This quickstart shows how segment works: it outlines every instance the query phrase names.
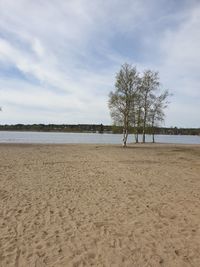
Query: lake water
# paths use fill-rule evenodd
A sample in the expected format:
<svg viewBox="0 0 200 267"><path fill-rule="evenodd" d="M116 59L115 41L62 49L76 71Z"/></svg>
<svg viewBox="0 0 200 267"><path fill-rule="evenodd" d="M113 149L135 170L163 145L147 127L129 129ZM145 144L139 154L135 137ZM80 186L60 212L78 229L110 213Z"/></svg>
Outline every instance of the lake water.
<svg viewBox="0 0 200 267"><path fill-rule="evenodd" d="M109 134L103 133L105 134L91 133L75 133L41 132L26 132L4 131L0 131L0 143L38 143L43 144L47 143L54 144L76 143L95 144L122 144L122 134ZM200 144L200 136L175 135L156 135L155 138L156 143L165 143L186 144ZM134 135L129 135L128 143L134 142ZM146 135L146 142L152 142L152 138L150 135ZM141 135L139 140L141 142Z"/></svg>

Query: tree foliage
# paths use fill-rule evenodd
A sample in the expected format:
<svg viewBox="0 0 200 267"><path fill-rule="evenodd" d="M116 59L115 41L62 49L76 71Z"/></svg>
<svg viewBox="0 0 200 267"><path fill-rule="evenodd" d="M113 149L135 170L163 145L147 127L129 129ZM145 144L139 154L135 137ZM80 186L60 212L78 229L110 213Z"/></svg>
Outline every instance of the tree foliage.
<svg viewBox="0 0 200 267"><path fill-rule="evenodd" d="M128 130L131 123L133 108L135 96L136 96L138 88L138 83L139 79L138 74L136 68L126 63L121 67L121 69L116 75L115 91L114 92L110 92L109 97L109 107L111 112L111 116L113 120L116 125L122 125L123 127L123 146L126 146L127 142L128 134Z"/></svg>
<svg viewBox="0 0 200 267"><path fill-rule="evenodd" d="M109 97L109 107L111 116L113 121L116 126L123 126L123 146L126 147L129 130L129 126L134 128L135 138L136 144L138 141L138 137L139 129L143 128L142 129L143 136L141 141L145 142L146 127L151 127L152 129L153 143L154 141L154 127L164 120L164 110L168 104L167 100L169 93L166 89L163 93L160 87L159 73L151 70L146 70L141 76L138 72L136 68L126 63L122 65L120 71L116 75L115 91L110 92Z"/></svg>

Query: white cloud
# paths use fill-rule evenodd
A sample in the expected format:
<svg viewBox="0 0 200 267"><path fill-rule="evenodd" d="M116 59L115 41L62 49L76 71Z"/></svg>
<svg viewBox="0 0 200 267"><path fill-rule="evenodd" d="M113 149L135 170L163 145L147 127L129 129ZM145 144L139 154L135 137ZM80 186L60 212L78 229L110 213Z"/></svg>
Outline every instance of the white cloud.
<svg viewBox="0 0 200 267"><path fill-rule="evenodd" d="M173 103L169 109L166 124L183 125L187 123L182 111L185 107L185 97L192 103L187 105L189 115L196 117L190 125L200 126L199 117L193 115L200 112L195 98L199 98L199 67L200 55L199 51L200 41L199 27L200 23L200 9L198 4L194 2L187 9L179 10L173 14L165 14L165 9L169 2L162 1L166 6L162 6L161 2L154 0L150 4L146 1L132 0L100 1L79 0L69 1L57 0L53 1L41 0L32 1L28 0L0 0L0 67L17 68L25 77L25 81L13 77L11 72L6 78L1 75L0 86L0 102L5 111L1 115L1 121L12 123L34 121L44 121L74 123L82 122L111 123L107 106L107 97L109 92L114 86L115 73L124 61L136 63L141 72L145 67L149 67L160 70L161 80L166 88L172 89L174 94ZM161 57L158 63L138 59L135 46L139 41L144 47L143 55L153 53ZM129 36L132 41L131 44L123 42L123 49L131 48L133 52L131 56L126 56L115 48L118 42L122 42L123 36ZM16 113L12 118L11 112ZM166 27L167 22L172 25ZM156 51L150 50L153 46ZM176 21L176 27L172 24ZM175 109L176 103L179 108ZM193 108L190 113L191 105Z"/></svg>

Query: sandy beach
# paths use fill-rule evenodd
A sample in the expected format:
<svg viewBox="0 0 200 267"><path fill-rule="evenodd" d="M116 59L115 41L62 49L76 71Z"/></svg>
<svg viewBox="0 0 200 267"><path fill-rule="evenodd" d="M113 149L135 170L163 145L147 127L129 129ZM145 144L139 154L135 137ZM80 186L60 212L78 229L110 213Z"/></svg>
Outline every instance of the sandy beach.
<svg viewBox="0 0 200 267"><path fill-rule="evenodd" d="M112 145L12 145L0 144L0 266L26 267L59 266L126 266L147 267L166 266L173 267L200 266L200 145L133 145L126 149Z"/></svg>

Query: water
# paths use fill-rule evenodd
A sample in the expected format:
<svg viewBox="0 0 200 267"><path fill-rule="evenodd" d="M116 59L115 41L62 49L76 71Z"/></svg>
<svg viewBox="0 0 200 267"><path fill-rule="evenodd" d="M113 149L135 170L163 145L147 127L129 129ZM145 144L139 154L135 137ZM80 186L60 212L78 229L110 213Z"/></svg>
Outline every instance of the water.
<svg viewBox="0 0 200 267"><path fill-rule="evenodd" d="M77 143L94 144L122 144L122 134L109 134L103 133L105 134L91 133L69 133L47 132L26 132L4 131L0 131L0 143L38 143L43 144L47 143L58 144L73 143L73 144ZM156 143L165 143L186 144L200 144L200 136L174 135L156 135L155 138ZM128 143L134 142L134 135L129 135ZM146 142L152 142L152 138L150 135L146 135ZM140 140L141 142L141 136L139 136Z"/></svg>

